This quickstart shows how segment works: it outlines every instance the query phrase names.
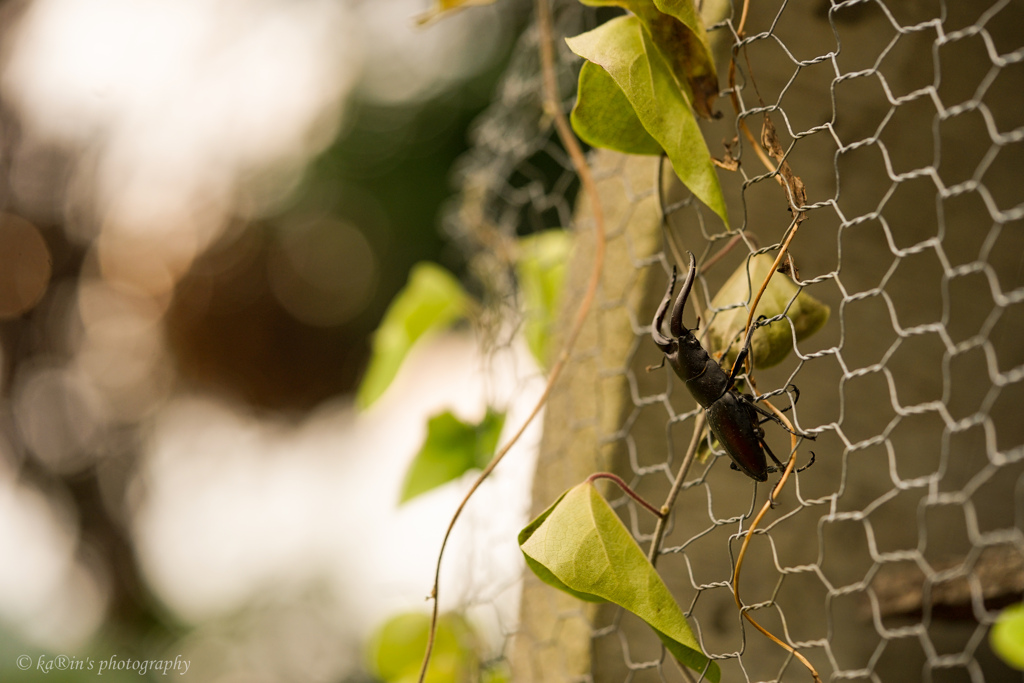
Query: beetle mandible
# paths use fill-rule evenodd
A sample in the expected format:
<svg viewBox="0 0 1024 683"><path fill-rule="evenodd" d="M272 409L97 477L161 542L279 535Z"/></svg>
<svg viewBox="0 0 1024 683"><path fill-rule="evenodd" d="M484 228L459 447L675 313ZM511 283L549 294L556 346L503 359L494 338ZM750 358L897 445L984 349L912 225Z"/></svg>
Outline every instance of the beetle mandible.
<svg viewBox="0 0 1024 683"><path fill-rule="evenodd" d="M690 260L688 273L673 307L669 323L671 338L662 334L662 327L675 286L676 270L674 266L670 284L653 320L652 338L665 355L664 359L684 382L689 391L705 411L709 427L732 460L731 466L757 481L766 481L769 473L783 470L784 466L772 452L765 441L761 423L771 419L791 433L813 440L815 436L792 432L774 415L757 406L753 396L738 392L733 388L736 376L749 350L750 334L738 355L731 374L727 374L702 346L697 338L682 323L683 310L696 275L695 257L688 251ZM796 471L802 471L814 463L813 451L810 462ZM766 454L775 464L774 468L767 465ZM790 384L798 396L800 392Z"/></svg>

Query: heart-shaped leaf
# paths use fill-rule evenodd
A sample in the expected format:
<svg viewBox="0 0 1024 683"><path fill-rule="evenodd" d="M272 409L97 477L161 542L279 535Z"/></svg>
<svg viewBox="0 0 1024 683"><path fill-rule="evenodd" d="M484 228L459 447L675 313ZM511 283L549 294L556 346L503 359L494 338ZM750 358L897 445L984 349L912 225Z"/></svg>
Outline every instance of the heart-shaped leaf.
<svg viewBox="0 0 1024 683"><path fill-rule="evenodd" d="M407 285L394 297L373 337L370 363L357 394L357 405L364 410L380 397L395 377L402 362L415 342L429 332L447 328L466 313L470 300L457 279L446 270L430 262L420 262L413 267Z"/></svg>
<svg viewBox="0 0 1024 683"><path fill-rule="evenodd" d="M612 602L634 613L650 625L672 655L682 664L698 672L704 672L707 680L718 683L721 671L701 650L681 610L664 583L621 521L591 482L586 482L568 490L549 508L520 532L519 543L528 565L544 582L584 600Z"/></svg>
<svg viewBox="0 0 1024 683"><path fill-rule="evenodd" d="M650 34L638 16L623 16L611 20L593 30L565 40L573 52L604 69L619 87L646 131L665 151L678 177L693 194L716 213L728 225L727 213L716 170L695 117L690 94L682 87L669 65L656 47ZM628 112L609 115L622 122L629 119ZM593 96L585 93L580 97Z"/></svg>
<svg viewBox="0 0 1024 683"><path fill-rule="evenodd" d="M783 319L758 328L753 334L751 346L755 367L766 368L781 363L793 348L793 329L799 342L819 330L828 320L831 308L800 289L787 275L775 272L757 306L757 317L763 316L770 318L786 313ZM712 308L717 309L751 301L773 265L775 258L768 254L758 254L740 266L730 277L713 299ZM719 351L730 346L722 366L730 367L742 344L742 337L748 315L748 308L742 306L717 313L708 329L708 351ZM704 319L711 319L711 311L706 311Z"/></svg>
<svg viewBox="0 0 1024 683"><path fill-rule="evenodd" d="M452 412L446 411L431 418L428 423L428 434L421 449L414 459L407 473L400 496L400 504L414 497L455 479L471 469L482 469L493 459L506 414L488 408L486 415L479 424L470 424L458 419Z"/></svg>

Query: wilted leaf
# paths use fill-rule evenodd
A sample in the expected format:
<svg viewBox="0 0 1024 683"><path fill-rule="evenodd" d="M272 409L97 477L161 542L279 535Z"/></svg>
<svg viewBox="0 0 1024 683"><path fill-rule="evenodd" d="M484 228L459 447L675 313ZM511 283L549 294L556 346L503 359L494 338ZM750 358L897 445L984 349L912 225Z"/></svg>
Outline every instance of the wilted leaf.
<svg viewBox="0 0 1024 683"><path fill-rule="evenodd" d="M421 449L414 459L407 472L400 497L401 503L459 477L469 470L485 468L493 457L506 415L489 408L483 420L475 425L461 421L448 410L429 419L428 433Z"/></svg>
<svg viewBox="0 0 1024 683"><path fill-rule="evenodd" d="M755 367L764 368L781 363L793 348L793 336L790 325L795 331L797 341L801 341L820 329L828 320L830 308L804 291L800 291L795 283L783 273L775 273L758 305L755 319L763 315L768 318L787 313L783 319L758 328L753 335L751 346ZM749 259L749 280L746 261L733 273L711 302L714 309L751 301L773 265L775 259L769 254L760 254ZM729 346L724 367L730 367L742 344L742 337L748 315L748 309L742 306L717 313L708 329L707 349L715 353ZM704 319L711 319L712 313L707 311Z"/></svg>
<svg viewBox="0 0 1024 683"><path fill-rule="evenodd" d="M430 625L430 618L427 614L411 612L396 615L383 624L372 637L368 647L368 659L373 675L384 683L412 683L417 681L426 647ZM427 683L469 683L476 680L479 667L478 639L472 628L461 616L454 614L443 614L439 618L431 662L425 679Z"/></svg>
<svg viewBox="0 0 1024 683"><path fill-rule="evenodd" d="M993 651L1008 665L1016 669L1024 670L1024 604L1017 604L1004 609L993 626L990 633L990 643Z"/></svg>
<svg viewBox="0 0 1024 683"><path fill-rule="evenodd" d="M787 195L787 201L790 205L790 210L794 212L797 222L801 222L807 218L807 213L798 213L794 210L806 205L806 188L801 178L794 173L785 158L785 152L782 147L771 119L769 115L765 112L762 130L761 142L763 147L779 165L778 169L780 181L784 188L788 188Z"/></svg>
<svg viewBox="0 0 1024 683"><path fill-rule="evenodd" d="M415 342L429 332L446 328L465 314L469 303L469 298L458 281L446 270L432 263L422 262L413 267L408 282L391 303L373 337L371 358L367 372L357 393L357 406L365 409L380 397L395 377L402 362Z"/></svg>
<svg viewBox="0 0 1024 683"><path fill-rule="evenodd" d="M678 177L692 193L728 223L727 213L715 167L695 117L688 95L681 90L671 70L654 45L650 35L636 16L624 16L613 19L593 30L566 40L573 52L605 69L622 91L645 129L664 149Z"/></svg>
<svg viewBox="0 0 1024 683"><path fill-rule="evenodd" d="M433 21L448 13L465 7L492 4L496 0L434 0L433 6L426 12L416 18L417 24L423 25Z"/></svg>
<svg viewBox="0 0 1024 683"><path fill-rule="evenodd" d="M645 20L654 42L681 83L686 83L693 98L692 103L696 113L706 118L713 118L712 106L719 93L717 74L705 26L700 14L696 11L693 0L655 0L655 4L661 15Z"/></svg>
<svg viewBox="0 0 1024 683"><path fill-rule="evenodd" d="M594 6L617 6L627 9L640 18L650 34L654 44L675 76L679 85L692 101L693 107L699 115L708 118L712 116L711 107L718 94L718 80L705 25L692 0L582 0L583 4Z"/></svg>
<svg viewBox="0 0 1024 683"><path fill-rule="evenodd" d="M586 482L570 489L519 534L519 544L529 566L546 583L584 600L613 602L634 613L650 625L672 655L682 664L698 672L706 671L706 679L716 683L720 680L720 669L703 654L681 610L662 580L618 517L591 483Z"/></svg>
<svg viewBox="0 0 1024 683"><path fill-rule="evenodd" d="M573 129L582 140L591 146L610 149L628 154L660 155L663 147L646 131L622 90L604 69L590 61L585 61L580 71L576 102L570 116Z"/></svg>
<svg viewBox="0 0 1024 683"><path fill-rule="evenodd" d="M572 243L571 235L564 230L554 229L535 234L521 239L517 269L520 290L524 302L525 334L528 345L535 358L542 367L547 367L551 335L559 309L567 261Z"/></svg>

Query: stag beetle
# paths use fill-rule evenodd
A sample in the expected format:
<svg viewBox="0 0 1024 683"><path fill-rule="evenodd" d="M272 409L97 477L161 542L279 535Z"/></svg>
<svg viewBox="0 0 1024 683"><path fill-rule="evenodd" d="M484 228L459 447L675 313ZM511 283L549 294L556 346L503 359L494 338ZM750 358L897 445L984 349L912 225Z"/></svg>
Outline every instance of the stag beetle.
<svg viewBox="0 0 1024 683"><path fill-rule="evenodd" d="M653 320L652 338L665 355L662 364L666 361L684 382L692 395L706 412L706 418L712 432L732 460L731 467L758 481L766 481L769 473L783 470L784 466L772 452L764 439L764 431L759 425L771 419L791 433L814 440L814 436L792 432L774 415L756 405L754 397L737 391L733 388L736 376L749 350L750 335L739 353L731 374L727 375L715 360L711 358L695 336L682 323L683 310L696 274L695 258L690 252L689 272L673 307L670 322L671 337L663 336L662 327L675 286L676 270L674 266L670 284ZM815 461L813 451L810 462L797 471L803 471ZM766 453L774 463L776 467L767 466ZM791 384L798 398L800 392Z"/></svg>

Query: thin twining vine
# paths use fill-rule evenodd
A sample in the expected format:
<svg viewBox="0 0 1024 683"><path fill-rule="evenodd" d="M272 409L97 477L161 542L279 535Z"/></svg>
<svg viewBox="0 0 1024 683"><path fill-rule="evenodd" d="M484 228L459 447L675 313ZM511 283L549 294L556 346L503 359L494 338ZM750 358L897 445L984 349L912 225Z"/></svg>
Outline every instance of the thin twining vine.
<svg viewBox="0 0 1024 683"><path fill-rule="evenodd" d="M489 464L483 469L459 504L446 529L438 555L430 597L433 603L428 640L418 681L424 683L435 641L439 614L440 570L442 561L452 530L471 497L521 437L527 428L541 411L567 362L593 303L603 268L605 248L605 225L603 209L593 175L580 145L573 134L561 105L555 72L555 55L553 46L552 21L548 0L535 0L538 25L538 46L542 76L542 99L545 114L551 118L560 140L568 154L591 205L595 246L590 278L568 334L556 360L551 368L542 394L520 428L496 454Z"/></svg>
<svg viewBox="0 0 1024 683"><path fill-rule="evenodd" d="M779 481L773 489L767 500L753 520L745 535L744 539L737 557L732 580L733 593L735 602L742 615L760 632L782 648L788 651L808 669L815 681L821 683L821 678L814 666L796 649L780 639L762 626L750 616L749 608L744 607L739 594L739 582L742 565L749 543L762 519L773 506L778 495L781 491L795 467L798 442L798 437L791 433L791 454L786 467ZM765 402L778 418L784 422L791 431L793 426L784 413L767 401Z"/></svg>
<svg viewBox="0 0 1024 683"><path fill-rule="evenodd" d="M592 174L571 129L591 145L642 154L666 154L680 180L728 226L728 217L711 154L693 154L694 146L706 146L693 114L711 116L711 105L717 94L717 78L703 21L689 0L580 0L588 5L617 5L633 12L566 41L572 50L584 58L571 128L560 106L555 77L551 14L547 0L536 0L544 111L552 121L591 202L596 242L591 278L559 356L551 368L544 391L526 421L481 472L457 508L445 533L435 568L431 625L419 679L424 681L434 644L438 618L440 567L450 534L470 498L514 445L545 404L566 363L594 299L604 260L604 219ZM607 571L559 576L544 563L555 546L544 545L543 538L568 504L589 506L594 514L582 518L604 520L599 536L618 539L614 542L635 561L634 542L592 486L594 478L613 478L629 493L628 487L614 475L599 474L569 491L520 534L520 545L532 569L545 581L582 597L611 599L628 608L636 596L618 594L606 584ZM651 624L678 662L717 682L721 671L701 650L675 602L656 573L649 583L659 599L636 604L634 611ZM755 331L754 315L801 222L806 218L804 185L790 169L766 114L758 155L784 188L794 217L778 255L751 303L743 332L745 353ZM639 501L659 519L648 557L638 553L645 565L634 564L635 571L652 571L667 519L698 446L704 423L703 413L695 421L694 436L665 505L658 509ZM735 81L735 52L730 64L731 99L743 133L754 143L753 136L740 114ZM794 468L797 436L784 475L750 530L754 530ZM630 68L640 60L657 76L646 82L632 78ZM737 584L749 532L734 572L734 596L742 611ZM747 619L765 634L794 653L817 676L807 660L759 626L744 612ZM749 356L747 381L752 387L753 354ZM447 0L439 7L464 5L467 0ZM741 35L749 6L745 1L739 28ZM644 608L656 603L660 606L653 614L643 614ZM777 421L794 434L791 423L781 416ZM782 412L767 404L778 417ZM778 163L774 167L764 152Z"/></svg>

